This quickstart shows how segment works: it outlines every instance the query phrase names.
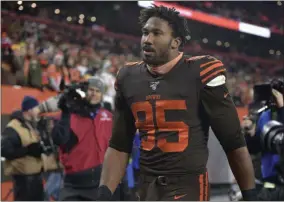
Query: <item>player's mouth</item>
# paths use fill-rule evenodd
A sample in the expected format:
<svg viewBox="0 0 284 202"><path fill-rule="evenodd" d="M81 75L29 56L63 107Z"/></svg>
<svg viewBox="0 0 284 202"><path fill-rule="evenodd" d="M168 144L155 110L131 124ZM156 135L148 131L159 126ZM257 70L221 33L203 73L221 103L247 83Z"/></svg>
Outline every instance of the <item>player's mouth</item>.
<svg viewBox="0 0 284 202"><path fill-rule="evenodd" d="M149 56L154 54L154 52L144 51L143 50L144 55Z"/></svg>
<svg viewBox="0 0 284 202"><path fill-rule="evenodd" d="M156 51L154 49L145 47L145 48L142 49L145 56L146 55L151 55Z"/></svg>

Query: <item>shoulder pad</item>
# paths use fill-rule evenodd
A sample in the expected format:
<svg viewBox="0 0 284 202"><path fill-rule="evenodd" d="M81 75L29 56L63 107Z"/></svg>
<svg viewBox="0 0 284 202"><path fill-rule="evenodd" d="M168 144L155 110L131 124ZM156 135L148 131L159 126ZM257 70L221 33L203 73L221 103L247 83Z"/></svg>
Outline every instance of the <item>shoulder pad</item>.
<svg viewBox="0 0 284 202"><path fill-rule="evenodd" d="M200 69L200 77L203 84L207 85L208 83L216 78L221 75L225 75L226 70L223 63L219 60L214 57L207 55L206 57L202 58L198 64L198 65Z"/></svg>
<svg viewBox="0 0 284 202"><path fill-rule="evenodd" d="M208 55L203 55L199 56L196 56L186 59L186 62L191 63L193 63L199 70L200 77L201 81L204 85L207 85L209 82L209 86L214 86L220 83L224 83L225 74L226 70L222 62L216 58L212 56ZM222 74L222 77L218 77L221 76Z"/></svg>
<svg viewBox="0 0 284 202"><path fill-rule="evenodd" d="M199 60L206 57L208 55L203 55L201 56L196 56L190 57L185 59L186 62L191 62Z"/></svg>

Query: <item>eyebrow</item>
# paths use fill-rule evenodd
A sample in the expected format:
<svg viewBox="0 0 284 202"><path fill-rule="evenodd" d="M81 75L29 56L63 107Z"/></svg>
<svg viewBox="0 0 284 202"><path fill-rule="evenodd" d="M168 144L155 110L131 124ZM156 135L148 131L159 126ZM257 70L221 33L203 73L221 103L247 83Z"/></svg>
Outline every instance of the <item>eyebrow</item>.
<svg viewBox="0 0 284 202"><path fill-rule="evenodd" d="M164 32L160 29L156 28L150 29L146 28L142 28L142 31L146 31L155 32L162 32L162 33Z"/></svg>

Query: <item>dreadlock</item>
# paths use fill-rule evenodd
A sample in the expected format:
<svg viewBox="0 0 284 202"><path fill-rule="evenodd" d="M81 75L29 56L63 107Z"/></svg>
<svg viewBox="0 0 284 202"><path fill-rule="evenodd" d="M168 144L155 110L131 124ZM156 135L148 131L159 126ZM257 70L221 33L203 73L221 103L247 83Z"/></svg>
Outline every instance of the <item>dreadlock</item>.
<svg viewBox="0 0 284 202"><path fill-rule="evenodd" d="M163 6L159 7L155 5L152 7L141 10L139 18L139 24L143 27L149 19L149 18L154 17L158 17L162 19L167 21L171 27L173 31L173 37L180 37L182 41L181 46L181 47L184 46L187 41L189 37L189 30L188 28L186 19L185 19L179 15L180 13L174 8L167 8Z"/></svg>

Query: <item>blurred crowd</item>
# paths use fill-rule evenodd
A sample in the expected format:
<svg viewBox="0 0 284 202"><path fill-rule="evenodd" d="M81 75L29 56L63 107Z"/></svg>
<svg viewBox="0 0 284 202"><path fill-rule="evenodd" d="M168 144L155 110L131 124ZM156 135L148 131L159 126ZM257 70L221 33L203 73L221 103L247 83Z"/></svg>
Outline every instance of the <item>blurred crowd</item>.
<svg viewBox="0 0 284 202"><path fill-rule="evenodd" d="M239 2L225 2L203 1L192 1L190 2L180 2L180 4L187 6L209 13L220 16L225 17L239 21L255 24L260 26L264 26L269 28L272 30L279 30L283 32L284 28L284 16L279 12L274 12L275 10L266 9L268 7L273 7L280 10L282 8L283 13L283 9L284 3L280 1L266 2L254 2L251 4ZM257 7L259 9L254 9Z"/></svg>
<svg viewBox="0 0 284 202"><path fill-rule="evenodd" d="M80 26L62 26L65 24L49 20L48 23L40 22L36 22L34 17L27 19L9 15L2 15L2 40L1 44L2 50L2 55L1 74L2 72L1 84L10 85L17 85L33 87L42 90L46 88L56 91L60 91L60 84L62 80L67 84L83 81L94 75L101 77L106 84L106 101L112 102L115 93L113 86L117 70L127 62L135 61L139 60L140 50L139 40L133 40L118 38L112 35L102 34L103 27L97 26L91 28ZM228 86L237 106L244 106L251 102L253 94L252 88L255 83L262 83L277 74L277 70L282 69L282 65L275 65L270 67L268 72L264 64L235 60L224 55L212 54L223 62L227 66L228 74ZM193 55L199 54L201 47L192 41L190 51L184 51L188 54Z"/></svg>

